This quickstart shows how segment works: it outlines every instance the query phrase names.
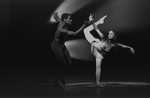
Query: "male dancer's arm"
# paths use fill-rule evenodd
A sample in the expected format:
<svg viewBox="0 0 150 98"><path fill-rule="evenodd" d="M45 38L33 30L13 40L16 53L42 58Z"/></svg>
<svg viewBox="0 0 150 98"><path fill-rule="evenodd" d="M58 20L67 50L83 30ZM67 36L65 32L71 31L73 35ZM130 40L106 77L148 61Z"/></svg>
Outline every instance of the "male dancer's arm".
<svg viewBox="0 0 150 98"><path fill-rule="evenodd" d="M57 22L61 22L61 20L58 15L58 12L54 12L53 17Z"/></svg>

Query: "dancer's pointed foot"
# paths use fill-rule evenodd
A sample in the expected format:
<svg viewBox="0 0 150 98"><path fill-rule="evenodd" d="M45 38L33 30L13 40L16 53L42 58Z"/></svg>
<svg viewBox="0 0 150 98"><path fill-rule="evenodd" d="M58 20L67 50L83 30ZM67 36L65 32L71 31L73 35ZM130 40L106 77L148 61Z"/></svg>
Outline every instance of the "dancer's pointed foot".
<svg viewBox="0 0 150 98"><path fill-rule="evenodd" d="M99 83L96 83L96 86L99 87L103 87L103 85Z"/></svg>
<svg viewBox="0 0 150 98"><path fill-rule="evenodd" d="M104 19L108 16L106 15L104 16L100 19L98 20L98 24L103 24L104 23Z"/></svg>

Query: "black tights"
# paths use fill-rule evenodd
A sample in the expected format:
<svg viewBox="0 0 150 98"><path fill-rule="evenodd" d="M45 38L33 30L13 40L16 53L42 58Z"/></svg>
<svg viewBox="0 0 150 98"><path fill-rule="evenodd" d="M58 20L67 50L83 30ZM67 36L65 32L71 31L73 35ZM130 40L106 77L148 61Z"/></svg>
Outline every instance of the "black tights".
<svg viewBox="0 0 150 98"><path fill-rule="evenodd" d="M64 77L63 76L65 68L67 64L72 65L71 57L70 56L69 52L64 44L65 43L61 43L54 40L51 45L52 50L56 57L59 63L57 71L58 71L56 75L55 84L53 85L61 85L62 84L65 85ZM61 84L60 83L61 81Z"/></svg>

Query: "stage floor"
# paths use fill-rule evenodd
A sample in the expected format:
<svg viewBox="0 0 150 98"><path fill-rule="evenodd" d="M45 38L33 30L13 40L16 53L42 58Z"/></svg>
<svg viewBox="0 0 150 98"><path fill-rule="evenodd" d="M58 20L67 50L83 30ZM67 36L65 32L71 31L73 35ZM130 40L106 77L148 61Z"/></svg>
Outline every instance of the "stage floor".
<svg viewBox="0 0 150 98"><path fill-rule="evenodd" d="M149 82L133 81L134 80L130 81L125 79L123 80L111 81L107 79L105 80L103 79L101 83L104 86L102 87L97 87L94 82L94 78L82 75L78 75L70 76L72 75L68 76L65 76L66 85L65 89L60 89L62 90L57 91L53 88L54 76L49 77L51 78L45 77L21 77L15 78L15 83L12 83L12 85L8 85L11 87L6 86L6 88L4 88L0 95L0 98L150 98L150 84ZM11 80L10 83L12 82Z"/></svg>

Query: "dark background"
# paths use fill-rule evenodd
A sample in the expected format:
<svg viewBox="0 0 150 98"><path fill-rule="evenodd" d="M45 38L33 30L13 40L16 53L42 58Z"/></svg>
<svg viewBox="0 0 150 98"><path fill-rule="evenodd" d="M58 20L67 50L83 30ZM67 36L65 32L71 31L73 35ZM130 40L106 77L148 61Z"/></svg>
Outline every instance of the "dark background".
<svg viewBox="0 0 150 98"><path fill-rule="evenodd" d="M12 1L6 0L2 0L0 3L1 4L0 9L1 13L0 17L1 21L1 34L0 32L1 40L1 70L3 79L10 79L14 80L21 77L45 77L50 78L49 76L55 74L57 66L57 62L55 57L51 50L51 44L56 28L58 24L57 23L51 24L49 22L50 17L52 14L62 1L63 0L10 0ZM105 77L126 78L132 79L137 79L140 81L149 81L150 69L149 61L150 59L150 54L149 50L150 50L149 44L150 38L149 39L150 28L149 19L147 19L147 23L140 28L133 28L135 29L120 31L124 34L118 34L118 42L126 44L132 46L136 52L133 56L127 49L123 49L119 48L117 52L113 51L104 59L102 67L103 76ZM74 74L87 75L95 75L95 65L94 61L84 61L72 58L76 65L67 68L66 74L70 74L70 73ZM70 27L71 30L76 30L82 25L83 21L88 19L89 14L97 8L93 6L100 2L96 1L88 5L84 8L78 11L72 15L74 23ZM78 35L74 37L70 35L67 40L73 39L84 38L83 32L82 34ZM148 6L144 7L145 15L147 15L147 18L150 18L149 14L150 12ZM144 17L142 17L137 21L142 21ZM144 1L148 4L147 0L142 0ZM80 17L81 18L75 18Z"/></svg>

